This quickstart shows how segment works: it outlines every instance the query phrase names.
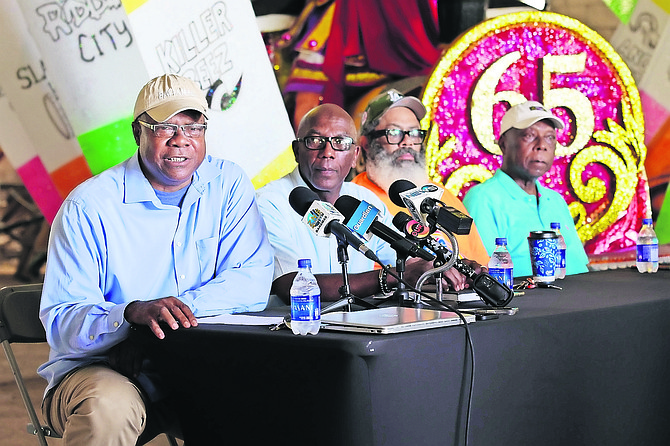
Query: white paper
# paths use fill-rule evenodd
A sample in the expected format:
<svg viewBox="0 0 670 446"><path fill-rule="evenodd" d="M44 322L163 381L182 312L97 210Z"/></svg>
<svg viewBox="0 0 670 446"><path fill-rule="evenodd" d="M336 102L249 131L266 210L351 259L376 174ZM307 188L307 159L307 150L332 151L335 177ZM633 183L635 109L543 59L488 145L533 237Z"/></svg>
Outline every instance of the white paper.
<svg viewBox="0 0 670 446"><path fill-rule="evenodd" d="M198 324L215 324L238 325L248 325L269 326L278 324L283 321L283 317L277 316L270 317L270 316L245 315L237 314L222 314L224 315L198 318Z"/></svg>

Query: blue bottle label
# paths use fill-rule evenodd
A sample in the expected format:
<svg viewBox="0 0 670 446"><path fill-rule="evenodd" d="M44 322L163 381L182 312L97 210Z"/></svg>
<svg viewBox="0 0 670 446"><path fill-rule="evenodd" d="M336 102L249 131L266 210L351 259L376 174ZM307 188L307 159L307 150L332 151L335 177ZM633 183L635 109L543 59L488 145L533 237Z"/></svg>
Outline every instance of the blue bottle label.
<svg viewBox="0 0 670 446"><path fill-rule="evenodd" d="M566 268L566 249L559 249L559 255L558 264L558 268Z"/></svg>
<svg viewBox="0 0 670 446"><path fill-rule="evenodd" d="M637 262L658 262L658 244L643 244L637 246Z"/></svg>
<svg viewBox="0 0 670 446"><path fill-rule="evenodd" d="M291 296L291 320L298 321L305 321L320 320L320 294L314 295L303 295Z"/></svg>
<svg viewBox="0 0 670 446"><path fill-rule="evenodd" d="M511 288L513 285L513 268L489 268L489 274L493 277L500 283L504 284Z"/></svg>

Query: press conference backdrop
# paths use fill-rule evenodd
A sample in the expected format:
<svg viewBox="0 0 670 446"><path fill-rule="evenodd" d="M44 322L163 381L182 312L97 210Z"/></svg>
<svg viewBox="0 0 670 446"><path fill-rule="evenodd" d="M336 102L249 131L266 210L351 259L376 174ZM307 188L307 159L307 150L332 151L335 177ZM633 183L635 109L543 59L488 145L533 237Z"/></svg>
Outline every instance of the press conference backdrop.
<svg viewBox="0 0 670 446"><path fill-rule="evenodd" d="M1 5L0 40L4 63L0 66L0 98L7 103L2 109L2 118L18 120L25 131L18 139L19 128L0 127L0 145L50 221L61 201L76 184L128 158L136 149L130 126L135 98L143 84L151 78L167 72L187 76L199 83L211 103L210 124L207 137L209 153L239 163L249 176L262 178L269 171L278 176L293 167L292 157L284 157L294 136L249 0L222 1L136 0L79 3L42 0L4 0ZM30 174L20 175L29 168Z"/></svg>

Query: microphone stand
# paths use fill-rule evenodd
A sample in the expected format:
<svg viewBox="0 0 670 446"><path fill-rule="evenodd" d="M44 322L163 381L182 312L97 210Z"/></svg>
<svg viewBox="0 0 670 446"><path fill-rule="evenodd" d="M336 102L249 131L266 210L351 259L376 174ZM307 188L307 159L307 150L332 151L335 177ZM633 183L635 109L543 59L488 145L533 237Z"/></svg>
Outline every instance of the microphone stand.
<svg viewBox="0 0 670 446"><path fill-rule="evenodd" d="M338 246L337 249L338 261L341 265L343 280L343 285L338 290L340 295L340 299L322 310L321 314L330 313L343 307L347 307L344 311L350 312L352 304L358 305L368 309L375 308L375 306L360 298L351 294L350 289L347 264L349 259L347 250L348 244L344 241L336 237Z"/></svg>
<svg viewBox="0 0 670 446"><path fill-rule="evenodd" d="M393 294L377 304L377 307L381 307L396 306L401 307L405 306L414 307L418 307L414 300L410 299L409 292L403 281L399 281L396 289ZM403 280L405 270L407 255L401 255L400 251L397 251L396 266L396 274ZM419 306L422 305L419 301Z"/></svg>

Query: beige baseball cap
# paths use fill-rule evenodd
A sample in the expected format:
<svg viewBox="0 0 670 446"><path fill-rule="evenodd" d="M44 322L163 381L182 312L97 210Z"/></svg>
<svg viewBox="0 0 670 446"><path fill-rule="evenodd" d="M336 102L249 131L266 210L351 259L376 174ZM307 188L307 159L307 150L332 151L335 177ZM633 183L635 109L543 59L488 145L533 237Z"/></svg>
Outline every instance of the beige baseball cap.
<svg viewBox="0 0 670 446"><path fill-rule="evenodd" d="M185 77L173 74L164 74L149 81L139 92L134 109L134 119L146 111L156 122L164 122L176 114L186 110L195 110L201 112L207 118L208 105L204 93L195 82Z"/></svg>
<svg viewBox="0 0 670 446"><path fill-rule="evenodd" d="M419 121L426 115L426 109L422 102L417 98L412 96L405 96L395 89L391 89L379 95L370 101L361 118L361 134L371 130L371 126L376 120L381 118L389 109L396 107L406 107L413 111Z"/></svg>
<svg viewBox="0 0 670 446"><path fill-rule="evenodd" d="M557 129L565 128L563 122L544 107L541 103L534 101L528 101L512 107L506 112L501 121L500 130L501 137L505 132L511 128L521 129L525 129L542 120L547 119L551 121Z"/></svg>

